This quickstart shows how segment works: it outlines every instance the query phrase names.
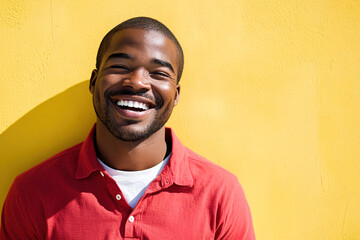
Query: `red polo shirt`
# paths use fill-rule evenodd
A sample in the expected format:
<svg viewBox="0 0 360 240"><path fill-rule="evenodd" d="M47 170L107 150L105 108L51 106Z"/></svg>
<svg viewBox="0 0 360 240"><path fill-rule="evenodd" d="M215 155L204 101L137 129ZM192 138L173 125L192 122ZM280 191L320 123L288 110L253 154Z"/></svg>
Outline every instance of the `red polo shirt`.
<svg viewBox="0 0 360 240"><path fill-rule="evenodd" d="M85 141L60 153L20 175L16 178L9 192L4 204L1 221L1 239L84 239L88 240L113 239L144 239L159 240L180 239L189 240L212 239L255 239L250 211L242 189L237 179L233 174L210 162L183 146L171 130L172 146L172 154L170 160L159 175L150 185L134 209L129 206L118 186L98 162L94 147L94 127Z"/></svg>

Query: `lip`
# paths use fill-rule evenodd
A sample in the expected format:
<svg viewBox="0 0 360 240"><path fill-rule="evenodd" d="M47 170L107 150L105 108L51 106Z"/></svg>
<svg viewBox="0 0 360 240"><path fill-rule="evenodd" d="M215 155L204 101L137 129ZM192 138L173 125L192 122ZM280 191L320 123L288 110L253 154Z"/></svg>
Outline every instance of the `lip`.
<svg viewBox="0 0 360 240"><path fill-rule="evenodd" d="M153 101L147 98L139 96L131 96L125 95L127 96L116 96L110 97L110 100L116 105L117 102L122 100L125 101L135 101L143 103L149 106L149 109L154 108L156 107L156 103Z"/></svg>
<svg viewBox="0 0 360 240"><path fill-rule="evenodd" d="M137 96L115 96L110 98L113 105L117 112L124 118L132 120L140 120L144 118L153 111L156 105L154 102L146 98ZM149 109L141 111L134 111L120 108L117 104L117 102L122 100L131 101L135 101L143 103L149 106Z"/></svg>

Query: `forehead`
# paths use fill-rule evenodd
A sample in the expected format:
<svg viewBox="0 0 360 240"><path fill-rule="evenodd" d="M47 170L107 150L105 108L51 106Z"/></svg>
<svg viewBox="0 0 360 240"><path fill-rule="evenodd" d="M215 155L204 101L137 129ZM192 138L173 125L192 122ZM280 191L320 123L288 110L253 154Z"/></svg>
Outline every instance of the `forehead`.
<svg viewBox="0 0 360 240"><path fill-rule="evenodd" d="M115 33L111 39L107 49L103 57L103 60L109 56L114 53L125 53L135 55L134 57L145 59L149 58L150 59L155 58L166 61L170 62L176 69L177 67L176 61L177 55L177 50L175 45L170 39L159 32L151 30L137 29L126 29Z"/></svg>

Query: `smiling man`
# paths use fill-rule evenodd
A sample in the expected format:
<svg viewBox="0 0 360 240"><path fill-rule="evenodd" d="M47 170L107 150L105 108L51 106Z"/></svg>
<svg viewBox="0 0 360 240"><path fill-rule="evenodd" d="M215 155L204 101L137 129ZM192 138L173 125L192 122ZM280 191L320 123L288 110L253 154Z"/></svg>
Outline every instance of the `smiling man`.
<svg viewBox="0 0 360 240"><path fill-rule="evenodd" d="M60 153L20 175L15 179L4 204L1 223L1 239L165 239L255 239L250 211L240 184L235 176L205 159L183 146L172 131L164 126L179 100L180 88L179 82L183 67L183 52L176 38L166 26L154 19L143 17L128 20L118 25L105 36L100 45L97 57L96 69L92 71L89 88L93 96L93 103L97 118L97 122L85 141Z"/></svg>

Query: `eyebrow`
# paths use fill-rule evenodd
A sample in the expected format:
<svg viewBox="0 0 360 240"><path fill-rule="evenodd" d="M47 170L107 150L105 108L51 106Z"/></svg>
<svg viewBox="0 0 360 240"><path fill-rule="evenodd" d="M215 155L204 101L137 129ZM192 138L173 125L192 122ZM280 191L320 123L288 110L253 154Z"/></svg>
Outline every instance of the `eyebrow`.
<svg viewBox="0 0 360 240"><path fill-rule="evenodd" d="M128 59L132 60L133 58L131 55L123 53L114 53L112 54L108 57L106 61L110 60L111 59L119 58L124 59Z"/></svg>
<svg viewBox="0 0 360 240"><path fill-rule="evenodd" d="M152 59L151 61L156 64L169 68L173 73L175 73L174 69L170 63L169 62L158 59Z"/></svg>

